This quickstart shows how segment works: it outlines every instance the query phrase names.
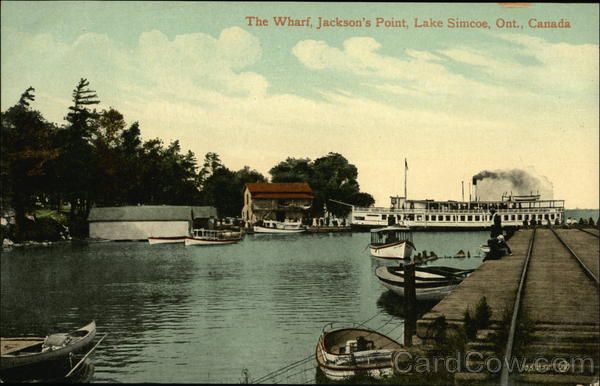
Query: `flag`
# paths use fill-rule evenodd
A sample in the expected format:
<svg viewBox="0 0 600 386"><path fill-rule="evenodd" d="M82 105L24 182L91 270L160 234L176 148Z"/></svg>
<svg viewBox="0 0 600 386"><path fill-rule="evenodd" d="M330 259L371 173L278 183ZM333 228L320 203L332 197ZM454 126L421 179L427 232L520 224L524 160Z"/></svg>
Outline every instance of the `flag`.
<svg viewBox="0 0 600 386"><path fill-rule="evenodd" d="M405 160L405 169L408 170L408 167L406 157Z"/></svg>

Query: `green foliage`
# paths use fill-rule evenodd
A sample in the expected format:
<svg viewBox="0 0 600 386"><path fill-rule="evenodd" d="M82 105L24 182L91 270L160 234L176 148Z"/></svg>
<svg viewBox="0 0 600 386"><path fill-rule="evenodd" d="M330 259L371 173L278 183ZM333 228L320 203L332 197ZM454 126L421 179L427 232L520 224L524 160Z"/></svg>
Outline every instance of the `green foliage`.
<svg viewBox="0 0 600 386"><path fill-rule="evenodd" d="M17 104L1 113L2 159L0 166L0 177L2 185L1 204L3 208L14 208L16 221L16 241L28 239L51 239L50 225L42 224L42 230L29 226L25 235L25 213L31 213L39 207L61 209L66 201L69 209L68 220L71 236L87 236L87 216L92 206L150 205L154 204L187 205L216 205L220 216L239 216L243 205L243 186L249 182L268 182L263 175L247 166L235 172L225 167L216 153L208 152L200 169L193 151L183 152L177 139L166 146L159 138L142 141L140 125L136 121L128 127L124 116L114 107L97 112L95 106L101 102L87 79L81 78L73 90L72 101L65 118L67 123L60 128L46 121L40 113L29 108L35 98L32 86L22 94ZM371 195L360 191L357 181L358 170L339 153L330 153L313 161L307 158L289 158L270 169L274 182L308 182L314 190L313 214L322 216L324 205L333 214L343 216L350 210L347 206L335 204L331 199L361 206L370 206L375 202Z"/></svg>
<svg viewBox="0 0 600 386"><path fill-rule="evenodd" d="M266 182L266 178L256 170L252 170L247 166L235 173L224 166L220 165L211 172L212 174L204 181L202 194L204 204L215 206L220 217L234 217L240 215L243 205L243 189L245 183L254 182Z"/></svg>
<svg viewBox="0 0 600 386"><path fill-rule="evenodd" d="M469 309L467 308L464 313L464 319L463 317L464 325L464 330L466 335L469 340L475 340L477 333L477 328L474 319L471 317Z"/></svg>
<svg viewBox="0 0 600 386"><path fill-rule="evenodd" d="M95 197L99 192L98 183L101 178L100 166L97 161L96 147L93 140L97 138L100 114L89 108L99 103L94 90L89 89L89 83L86 79L82 78L73 91L73 102L66 117L68 125L58 132L57 139L60 154L54 166L56 175L55 192L69 201L71 210L70 217L71 222L78 221L75 217L86 218Z"/></svg>
<svg viewBox="0 0 600 386"><path fill-rule="evenodd" d="M208 178L212 176L215 172L217 170L224 167L217 153L212 152L208 152L205 156L203 166L199 173L198 177L199 185L202 186Z"/></svg>
<svg viewBox="0 0 600 386"><path fill-rule="evenodd" d="M24 226L23 235L24 240L28 240L40 242L47 241L57 241L62 240L61 233L64 233L64 229L62 225L50 217L39 218L35 221L27 219Z"/></svg>
<svg viewBox="0 0 600 386"><path fill-rule="evenodd" d="M500 358L503 357L508 339L509 331L511 322L512 314L508 309L503 309L502 316L498 328L495 332L490 335L490 339L493 344L495 354Z"/></svg>
<svg viewBox="0 0 600 386"><path fill-rule="evenodd" d="M293 182L307 182L310 184L314 173L312 164L309 158L287 158L286 160L281 162L272 168L269 172L272 177L272 182L276 183Z"/></svg>
<svg viewBox="0 0 600 386"><path fill-rule="evenodd" d="M358 206L371 206L375 201L370 194L361 192L357 180L358 172L356 166L349 163L345 157L338 153L330 153L312 162L307 158L288 158L271 169L272 182L308 182L312 189L314 197L312 209L313 215L318 216L322 215L324 206L326 206L328 211L337 216L346 216L350 210L348 206L339 204L329 200L335 200Z"/></svg>
<svg viewBox="0 0 600 386"><path fill-rule="evenodd" d="M435 345L430 349L428 354L431 356L444 356L455 355L458 353L462 353L465 351L465 347L467 343L467 337L463 329L459 329L449 328L444 315L435 319L430 327L434 337L435 337Z"/></svg>
<svg viewBox="0 0 600 386"><path fill-rule="evenodd" d="M17 241L23 239L23 229L25 218L25 213L33 208L37 197L43 193L51 181L51 171L49 167L49 162L56 158L58 153L52 141L55 130L54 126L45 120L40 113L29 108L30 102L34 101L33 88L29 87L22 95L18 103L1 114L1 154L2 158L0 175L2 187L2 206L13 206L15 213L15 237Z"/></svg>
<svg viewBox="0 0 600 386"><path fill-rule="evenodd" d="M475 310L474 323L476 330L486 329L489 327L492 314L492 311L490 307L487 303L486 297L484 295L480 300L477 305Z"/></svg>
<svg viewBox="0 0 600 386"><path fill-rule="evenodd" d="M522 311L517 320L513 342L512 355L514 357L522 357L526 355L529 346L533 340L533 334L535 330L535 321L526 313ZM498 357L503 357L505 353L506 345L508 341L510 327L512 320L512 312L504 308L499 326L499 327L490 337L494 347L494 351Z"/></svg>

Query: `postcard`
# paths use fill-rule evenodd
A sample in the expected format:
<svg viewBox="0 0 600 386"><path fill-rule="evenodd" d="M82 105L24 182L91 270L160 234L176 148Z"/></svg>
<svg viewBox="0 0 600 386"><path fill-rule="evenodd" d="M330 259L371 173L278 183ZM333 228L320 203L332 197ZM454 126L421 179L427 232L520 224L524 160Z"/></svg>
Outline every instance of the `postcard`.
<svg viewBox="0 0 600 386"><path fill-rule="evenodd" d="M345 383L385 382L416 384L468 382L598 382L598 327L599 115L598 4L323 2L116 1L2 1L1 6L2 216L1 321L3 381L153 382L162 383Z"/></svg>

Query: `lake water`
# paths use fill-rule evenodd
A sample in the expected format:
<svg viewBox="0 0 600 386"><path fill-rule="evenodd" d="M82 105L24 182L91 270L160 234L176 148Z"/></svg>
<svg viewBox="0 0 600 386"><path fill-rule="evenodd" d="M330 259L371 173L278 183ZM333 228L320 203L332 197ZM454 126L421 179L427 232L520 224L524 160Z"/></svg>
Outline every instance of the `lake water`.
<svg viewBox="0 0 600 386"><path fill-rule="evenodd" d="M312 354L323 325L333 321L369 321L367 325L402 342L403 319L392 310L402 301L379 284L373 273L378 265L391 263L370 258L367 248L369 233L339 233L306 235L249 235L239 244L215 247L186 247L182 244L151 245L141 242L81 242L6 251L1 256L1 315L0 332L2 336L40 335L71 330L96 319L99 335L109 333L92 358L95 369L93 382L240 382L244 367L249 370L251 380ZM429 264L469 268L476 268L482 262L478 247L487 240L487 232L415 233L414 241L418 250L435 251L438 256L453 255L460 249L470 253L470 258L441 258ZM277 379L278 382L304 382L311 378L310 372L301 374L304 378Z"/></svg>

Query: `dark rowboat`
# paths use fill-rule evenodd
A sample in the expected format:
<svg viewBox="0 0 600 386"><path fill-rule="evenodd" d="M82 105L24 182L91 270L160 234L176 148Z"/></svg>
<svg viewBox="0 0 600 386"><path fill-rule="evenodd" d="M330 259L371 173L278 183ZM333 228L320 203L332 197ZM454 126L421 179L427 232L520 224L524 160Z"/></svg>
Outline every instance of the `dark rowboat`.
<svg viewBox="0 0 600 386"><path fill-rule="evenodd" d="M77 330L67 333L50 334L45 338L1 338L0 366L1 378L5 379L7 373L15 371L20 371L28 369L32 366L54 363L59 361L68 360L70 355L83 352L92 342L96 334L96 325L93 320L91 323Z"/></svg>

